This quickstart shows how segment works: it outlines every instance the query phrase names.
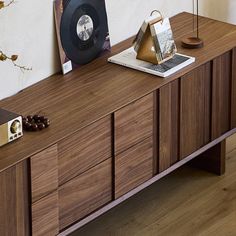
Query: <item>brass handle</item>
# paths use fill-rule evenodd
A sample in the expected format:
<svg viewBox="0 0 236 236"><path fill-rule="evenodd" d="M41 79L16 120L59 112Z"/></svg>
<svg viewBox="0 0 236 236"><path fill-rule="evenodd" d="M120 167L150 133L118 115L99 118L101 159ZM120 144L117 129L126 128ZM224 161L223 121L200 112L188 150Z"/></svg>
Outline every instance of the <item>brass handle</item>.
<svg viewBox="0 0 236 236"><path fill-rule="evenodd" d="M151 16L155 15L153 14L155 13L159 14L161 17L161 22L162 24L164 19L162 13L158 10L153 10L150 15Z"/></svg>

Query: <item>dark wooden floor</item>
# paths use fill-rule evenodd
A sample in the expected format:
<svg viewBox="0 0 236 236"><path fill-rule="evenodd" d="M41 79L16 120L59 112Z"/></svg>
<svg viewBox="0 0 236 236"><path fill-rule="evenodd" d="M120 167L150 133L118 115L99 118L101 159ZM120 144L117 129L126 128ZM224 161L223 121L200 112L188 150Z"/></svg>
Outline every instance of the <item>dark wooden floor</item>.
<svg viewBox="0 0 236 236"><path fill-rule="evenodd" d="M166 236L235 236L236 234L236 135L227 140L227 153L226 174L220 177L215 175L186 166L181 168L125 202L93 222L92 222L71 235L76 236L155 236L157 235Z"/></svg>

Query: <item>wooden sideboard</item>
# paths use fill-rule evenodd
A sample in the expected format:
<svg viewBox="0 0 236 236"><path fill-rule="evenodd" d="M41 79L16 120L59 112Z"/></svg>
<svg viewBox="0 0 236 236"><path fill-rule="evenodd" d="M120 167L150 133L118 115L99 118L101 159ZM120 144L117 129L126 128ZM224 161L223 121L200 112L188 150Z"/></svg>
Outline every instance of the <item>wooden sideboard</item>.
<svg viewBox="0 0 236 236"><path fill-rule="evenodd" d="M58 74L30 87L10 98L0 101L0 107L25 115L40 112L51 119L52 125L44 131L35 133L25 133L22 139L0 148L0 235L24 236L31 235L67 235L74 231L181 166L190 161L194 165L220 175L225 172L225 139L236 132L236 26L200 17L200 31L205 43L204 48L195 50L182 49L180 45L182 37L192 33L192 15L187 13L182 13L170 19L179 52L196 57L196 62L173 75L165 79L112 64L107 63L108 57L130 46L132 38L113 47L112 52L65 76Z"/></svg>

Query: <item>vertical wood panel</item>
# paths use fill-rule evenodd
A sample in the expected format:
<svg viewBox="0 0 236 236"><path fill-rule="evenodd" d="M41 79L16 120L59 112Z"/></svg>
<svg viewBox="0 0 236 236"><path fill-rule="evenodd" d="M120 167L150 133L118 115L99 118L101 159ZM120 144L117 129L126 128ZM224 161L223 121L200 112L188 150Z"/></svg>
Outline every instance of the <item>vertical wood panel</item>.
<svg viewBox="0 0 236 236"><path fill-rule="evenodd" d="M39 153L30 158L31 166L31 173L32 195L32 202L34 202L52 192L58 188L58 160L57 145L54 145Z"/></svg>
<svg viewBox="0 0 236 236"><path fill-rule="evenodd" d="M66 182L84 172L111 157L111 115L104 118L81 130L75 134L59 142L58 146L59 164L59 184L61 185Z"/></svg>
<svg viewBox="0 0 236 236"><path fill-rule="evenodd" d="M70 181L59 187L59 212L60 230L64 229L64 228L96 210L97 209L112 200L112 175L111 171L112 169L111 162L111 158L110 158L89 170L78 176Z"/></svg>
<svg viewBox="0 0 236 236"><path fill-rule="evenodd" d="M210 105L211 68L210 63L207 63L191 72L181 78L181 96L180 119L180 155L181 159L189 155L195 151L202 146L206 144L210 141Z"/></svg>
<svg viewBox="0 0 236 236"><path fill-rule="evenodd" d="M153 175L156 175L159 171L159 107L160 109L159 102L159 90L158 90L153 93L154 95L154 108L153 125Z"/></svg>
<svg viewBox="0 0 236 236"><path fill-rule="evenodd" d="M173 82L166 85L160 89L159 118L159 173L167 169L173 164L178 161L178 142L179 136L178 132L179 114L179 81L177 80Z"/></svg>
<svg viewBox="0 0 236 236"><path fill-rule="evenodd" d="M236 48L234 48L232 52L232 93L231 102L232 100L231 105L231 128L236 128Z"/></svg>
<svg viewBox="0 0 236 236"><path fill-rule="evenodd" d="M9 236L25 236L30 235L29 220L29 216L30 208L29 210L28 187L28 165L26 160L0 173L0 235Z"/></svg>
<svg viewBox="0 0 236 236"><path fill-rule="evenodd" d="M153 176L153 137L149 137L140 143L123 152L115 157L115 197L117 198L128 192L139 185L143 183L149 179Z"/></svg>
<svg viewBox="0 0 236 236"><path fill-rule="evenodd" d="M136 144L148 137L153 135L153 121L154 107L153 103L154 99L153 93L152 93L130 104L116 112L115 113L115 153L116 155Z"/></svg>
<svg viewBox="0 0 236 236"><path fill-rule="evenodd" d="M56 191L42 198L38 201L32 204L32 235L35 236L50 236L57 235L59 231L59 222L58 203L58 193L57 189Z"/></svg>
<svg viewBox="0 0 236 236"><path fill-rule="evenodd" d="M220 56L213 61L213 68L212 91L212 129L211 136L212 140L217 138L230 129L230 113L231 107L230 109L231 91L231 78L232 74L231 67L231 54L232 53L228 52Z"/></svg>

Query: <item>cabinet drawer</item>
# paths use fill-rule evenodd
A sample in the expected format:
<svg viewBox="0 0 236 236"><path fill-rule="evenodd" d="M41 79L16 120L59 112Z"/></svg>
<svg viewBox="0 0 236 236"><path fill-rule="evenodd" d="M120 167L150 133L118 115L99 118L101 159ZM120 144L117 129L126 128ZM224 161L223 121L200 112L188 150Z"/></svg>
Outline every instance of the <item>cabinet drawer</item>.
<svg viewBox="0 0 236 236"><path fill-rule="evenodd" d="M149 179L153 176L153 141L152 137L146 139L142 142L123 152L115 157L115 197L117 198L131 190Z"/></svg>
<svg viewBox="0 0 236 236"><path fill-rule="evenodd" d="M154 97L153 99L153 94L149 94L143 98L123 108L115 113L115 153L117 154L125 150L139 142L144 139L152 135L153 129L153 103Z"/></svg>
<svg viewBox="0 0 236 236"><path fill-rule="evenodd" d="M56 191L47 196L32 204L32 235L35 236L48 236L57 235L59 231L59 223L58 202L58 192Z"/></svg>
<svg viewBox="0 0 236 236"><path fill-rule="evenodd" d="M55 145L37 154L30 158L31 170L32 198L32 202L34 202L52 192L58 188L58 164L57 145Z"/></svg>
<svg viewBox="0 0 236 236"><path fill-rule="evenodd" d="M85 128L78 132L72 136L63 140L58 144L59 160L59 184L61 185L73 178L93 167L105 160L111 157L111 116L108 116Z"/></svg>
<svg viewBox="0 0 236 236"><path fill-rule="evenodd" d="M112 176L111 157L109 159L100 164L68 182L65 184L59 187L59 208L60 230L89 214L100 207L112 200Z"/></svg>

